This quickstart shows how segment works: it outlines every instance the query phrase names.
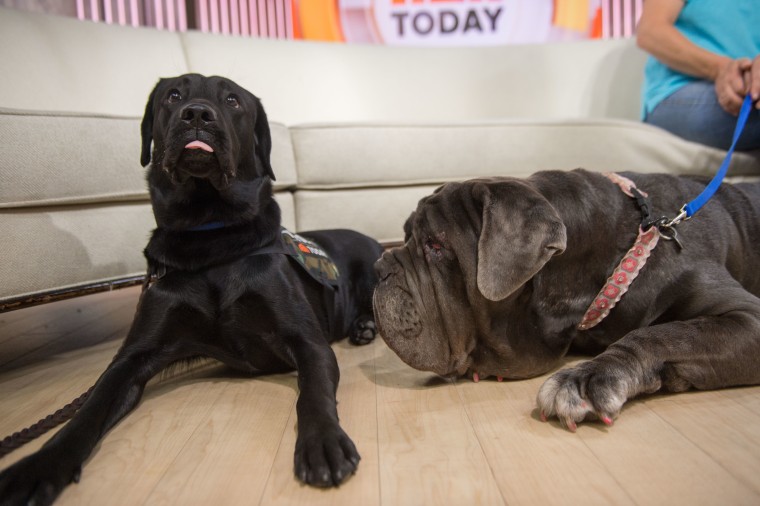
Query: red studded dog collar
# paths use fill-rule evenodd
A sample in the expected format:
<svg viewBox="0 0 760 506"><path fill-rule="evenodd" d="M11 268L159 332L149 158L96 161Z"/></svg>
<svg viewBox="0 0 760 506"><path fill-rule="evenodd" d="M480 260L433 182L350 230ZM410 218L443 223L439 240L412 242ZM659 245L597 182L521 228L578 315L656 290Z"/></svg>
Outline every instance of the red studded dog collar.
<svg viewBox="0 0 760 506"><path fill-rule="evenodd" d="M637 238L633 246L629 249L588 308L581 322L577 327L578 330L588 330L600 323L610 312L628 290L631 284L644 266L652 251L657 244L661 236L658 226L650 226L646 231L640 226ZM603 174L620 187L625 194L634 198L632 190L637 188L631 180L614 173ZM639 190L640 195L647 195Z"/></svg>

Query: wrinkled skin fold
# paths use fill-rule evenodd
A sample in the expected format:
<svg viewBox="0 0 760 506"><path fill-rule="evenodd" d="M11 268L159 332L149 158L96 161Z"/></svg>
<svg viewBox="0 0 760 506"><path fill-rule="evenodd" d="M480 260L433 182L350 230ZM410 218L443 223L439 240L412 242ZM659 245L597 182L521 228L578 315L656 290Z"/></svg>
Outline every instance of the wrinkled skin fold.
<svg viewBox="0 0 760 506"><path fill-rule="evenodd" d="M386 252L375 266L380 280L373 298L378 329L389 346L410 366L441 375L524 379L554 370L568 351L596 355L593 360L553 374L538 391L537 403L543 418L556 417L572 431L581 420L597 418L610 425L628 399L657 391L680 392L691 388L708 389L760 383L760 264L760 183L725 184L698 216L678 226L684 250L662 239L629 291L604 321L587 331L577 330L587 308L636 237L641 216L634 200L602 174L581 170L540 172L528 178L493 178L446 184L420 202L405 224L405 245ZM708 179L624 173L649 195L655 213L668 214L701 192Z"/></svg>

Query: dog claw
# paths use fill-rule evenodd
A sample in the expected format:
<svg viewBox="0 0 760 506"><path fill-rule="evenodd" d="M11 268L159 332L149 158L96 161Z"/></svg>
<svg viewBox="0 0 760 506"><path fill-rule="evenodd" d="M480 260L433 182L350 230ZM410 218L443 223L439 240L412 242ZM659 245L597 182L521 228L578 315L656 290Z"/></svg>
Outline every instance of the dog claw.
<svg viewBox="0 0 760 506"><path fill-rule="evenodd" d="M503 377L501 376L497 376L497 382L503 382Z"/></svg>
<svg viewBox="0 0 760 506"><path fill-rule="evenodd" d="M474 373L473 374L473 381L476 383L478 383L480 380L479 374L476 372Z"/></svg>
<svg viewBox="0 0 760 506"><path fill-rule="evenodd" d="M542 411L540 414L540 418L542 422L547 422L548 420L548 419L545 413Z"/></svg>
<svg viewBox="0 0 760 506"><path fill-rule="evenodd" d="M601 417L601 421L606 425L608 426L612 426L613 425L613 421L610 417L606 415L602 415Z"/></svg>
<svg viewBox="0 0 760 506"><path fill-rule="evenodd" d="M568 419L570 420L566 420L566 425L568 429L569 430L574 433L575 433L577 429L577 425L575 421Z"/></svg>

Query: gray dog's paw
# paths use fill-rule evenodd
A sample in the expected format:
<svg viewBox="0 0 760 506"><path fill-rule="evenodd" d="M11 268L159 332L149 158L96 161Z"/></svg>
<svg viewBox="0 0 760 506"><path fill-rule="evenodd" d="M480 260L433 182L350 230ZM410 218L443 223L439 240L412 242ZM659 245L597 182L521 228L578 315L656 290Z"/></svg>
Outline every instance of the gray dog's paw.
<svg viewBox="0 0 760 506"><path fill-rule="evenodd" d="M340 427L336 427L319 431L310 436L299 436L297 441L294 459L296 476L303 482L313 486L322 487L338 486L348 478L355 473L361 458L358 453L354 444L348 436Z"/></svg>
<svg viewBox="0 0 760 506"><path fill-rule="evenodd" d="M349 335L350 342L356 345L364 345L368 344L374 340L377 333L376 324L372 318L368 316L364 316L357 318L353 323Z"/></svg>
<svg viewBox="0 0 760 506"><path fill-rule="evenodd" d="M616 374L613 368L600 366L592 361L555 373L541 387L537 396L537 403L542 421L552 417L557 417L561 423L574 433L578 423L586 419L589 414L594 415L609 427L627 399L629 390L623 375Z"/></svg>

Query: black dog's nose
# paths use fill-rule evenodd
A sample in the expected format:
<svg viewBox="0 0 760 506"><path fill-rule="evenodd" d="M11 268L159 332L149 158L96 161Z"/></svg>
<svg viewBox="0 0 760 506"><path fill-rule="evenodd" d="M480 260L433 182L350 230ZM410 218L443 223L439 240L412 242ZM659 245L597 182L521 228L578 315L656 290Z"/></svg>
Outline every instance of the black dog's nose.
<svg viewBox="0 0 760 506"><path fill-rule="evenodd" d="M182 121L189 123L193 126L198 127L206 125L209 123L216 121L217 117L214 109L204 104L198 103L190 103L181 110L180 115Z"/></svg>

